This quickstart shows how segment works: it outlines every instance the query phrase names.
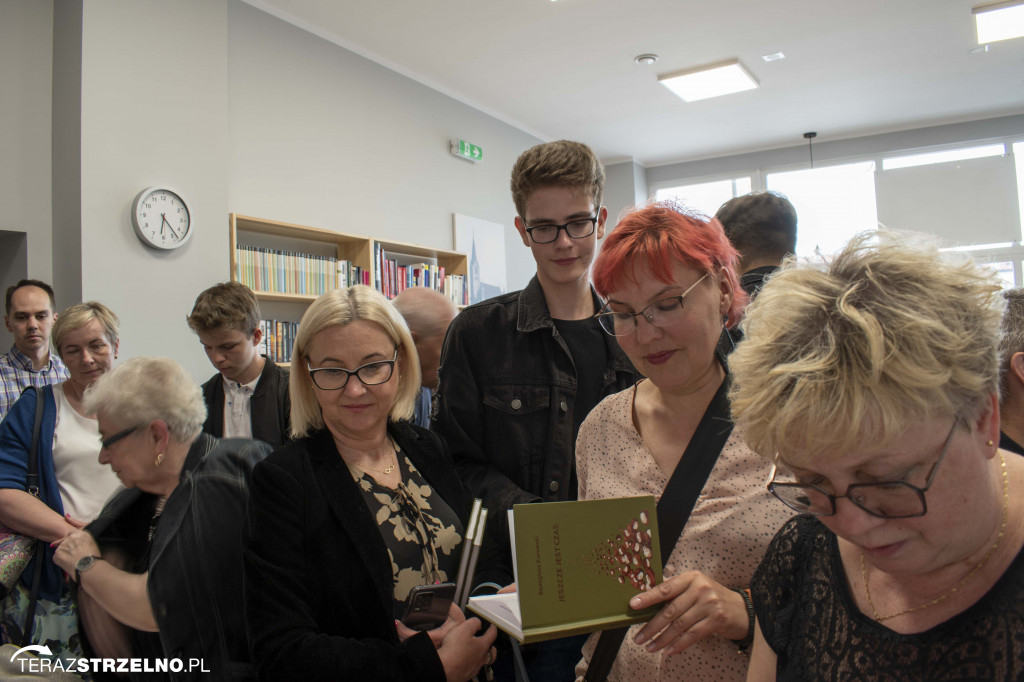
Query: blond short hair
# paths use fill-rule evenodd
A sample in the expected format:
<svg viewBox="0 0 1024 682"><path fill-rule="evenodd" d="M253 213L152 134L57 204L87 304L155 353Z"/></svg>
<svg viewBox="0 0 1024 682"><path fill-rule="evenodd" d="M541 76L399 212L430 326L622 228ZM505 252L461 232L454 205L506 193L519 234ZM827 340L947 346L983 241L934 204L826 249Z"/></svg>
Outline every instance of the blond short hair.
<svg viewBox="0 0 1024 682"><path fill-rule="evenodd" d="M67 334L83 327L93 320L98 320L104 329L111 346L116 346L118 341L119 318L105 305L96 301L88 301L70 306L59 314L51 331L51 338L53 346L59 356L63 359L62 350L62 344Z"/></svg>
<svg viewBox="0 0 1024 682"><path fill-rule="evenodd" d="M548 187L567 187L579 190L581 194L592 199L596 211L601 207L605 177L605 170L600 160L589 146L579 142L562 140L534 146L522 153L514 165L511 175L511 186L512 196L518 215L525 220L526 202L537 189Z"/></svg>
<svg viewBox="0 0 1024 682"><path fill-rule="evenodd" d="M90 414L101 413L127 427L134 426L143 427L156 420L164 421L173 437L180 443L188 443L199 433L206 418L207 412L201 389L178 363L168 358L136 357L127 360L104 374L85 390L83 402L84 408Z"/></svg>
<svg viewBox="0 0 1024 682"><path fill-rule="evenodd" d="M982 414L998 383L997 347L1003 299L995 275L959 253L940 253L934 243L923 243L919 236L882 232L858 234L832 261L816 264L790 262L771 279L748 309L742 327L746 336L730 357L732 411L751 448L768 459L780 455L791 464L804 464L823 453L840 453L859 449L885 447L903 433L908 424L958 415L969 421Z"/></svg>
<svg viewBox="0 0 1024 682"><path fill-rule="evenodd" d="M323 427L324 423L311 378L307 370L309 344L316 334L330 326L344 326L358 320L373 322L391 339L398 351L399 385L395 402L388 414L393 419L409 419L413 414L421 383L421 376L418 357L408 326L396 308L379 291L363 285L356 285L345 289L338 289L323 294L314 301L303 315L295 341L289 385L291 404L291 431L294 438L304 437L312 431Z"/></svg>

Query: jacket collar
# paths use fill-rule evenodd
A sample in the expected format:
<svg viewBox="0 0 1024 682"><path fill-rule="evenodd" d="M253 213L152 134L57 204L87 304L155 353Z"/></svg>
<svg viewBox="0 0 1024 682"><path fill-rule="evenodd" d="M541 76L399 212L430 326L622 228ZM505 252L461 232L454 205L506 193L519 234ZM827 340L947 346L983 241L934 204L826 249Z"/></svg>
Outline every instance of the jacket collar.
<svg viewBox="0 0 1024 682"><path fill-rule="evenodd" d="M544 328L553 328L554 324L541 286L538 278L536 274L519 294L517 306L517 331L529 332ZM590 290L595 310L599 310L602 304L599 298L591 285Z"/></svg>

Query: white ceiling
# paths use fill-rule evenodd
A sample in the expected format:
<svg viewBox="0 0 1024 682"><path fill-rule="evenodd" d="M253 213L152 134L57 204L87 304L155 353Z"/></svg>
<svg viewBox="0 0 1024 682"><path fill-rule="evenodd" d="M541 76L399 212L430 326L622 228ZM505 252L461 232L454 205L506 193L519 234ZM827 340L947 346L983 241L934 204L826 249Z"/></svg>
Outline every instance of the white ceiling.
<svg viewBox="0 0 1024 682"><path fill-rule="evenodd" d="M969 53L976 44L971 8L986 0L555 0L245 0L254 5L544 139L572 138L589 143L607 163L630 159L647 166L802 144L804 131L817 131L816 142L1024 112L1024 38L991 44L989 52ZM760 89L687 104L656 82L656 75L737 57L761 83ZM632 59L643 52L661 56L654 66L636 65ZM781 51L786 59L767 63L760 56Z"/></svg>

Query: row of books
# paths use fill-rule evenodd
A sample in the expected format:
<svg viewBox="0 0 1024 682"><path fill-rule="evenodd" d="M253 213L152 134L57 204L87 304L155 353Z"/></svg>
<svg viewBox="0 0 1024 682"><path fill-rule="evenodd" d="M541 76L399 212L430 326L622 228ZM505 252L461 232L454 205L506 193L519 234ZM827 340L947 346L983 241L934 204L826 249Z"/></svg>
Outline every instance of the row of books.
<svg viewBox="0 0 1024 682"><path fill-rule="evenodd" d="M431 288L446 295L457 305L468 305L469 292L464 276L447 274L445 267L426 262L399 266L397 259L388 258L382 246L375 243L374 264L372 273L348 261L329 257L240 245L236 248L237 280L255 291L309 295L318 295L334 289L359 284L375 287L391 300L405 289L417 286Z"/></svg>
<svg viewBox="0 0 1024 682"><path fill-rule="evenodd" d="M299 323L292 321L270 320L262 320L260 324L262 335L259 351L277 364L290 362L295 338L298 332Z"/></svg>
<svg viewBox="0 0 1024 682"><path fill-rule="evenodd" d="M311 295L318 295L342 286L348 286L351 278L358 277L357 283L363 283L361 269L346 261L340 261L331 257L239 245L236 249L237 275L238 281L257 291Z"/></svg>
<svg viewBox="0 0 1024 682"><path fill-rule="evenodd" d="M381 245L374 243L374 264L375 268L374 286L391 300L404 290L413 287L427 287L444 294L457 305L468 305L468 289L464 283L464 275L448 275L444 266L425 262L410 264L400 264L396 258L389 258L387 253Z"/></svg>

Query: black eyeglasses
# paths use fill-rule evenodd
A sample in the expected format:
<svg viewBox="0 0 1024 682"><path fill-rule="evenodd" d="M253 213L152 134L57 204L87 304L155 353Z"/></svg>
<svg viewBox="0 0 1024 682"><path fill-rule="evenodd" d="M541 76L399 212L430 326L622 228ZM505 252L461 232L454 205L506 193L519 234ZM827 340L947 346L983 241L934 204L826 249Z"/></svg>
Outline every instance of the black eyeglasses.
<svg viewBox="0 0 1024 682"><path fill-rule="evenodd" d="M651 324L658 327L666 327L678 322L684 307L684 299L697 285L707 277L707 272L680 295L664 298L649 305L639 312L619 312L610 310L610 304L606 304L599 313L595 315L604 331L613 336L628 336L637 330L637 317L642 316Z"/></svg>
<svg viewBox="0 0 1024 682"><path fill-rule="evenodd" d="M139 427L131 427L115 434L105 439L100 439L101 448L105 449L108 448L117 442L137 431Z"/></svg>
<svg viewBox="0 0 1024 682"><path fill-rule="evenodd" d="M579 239L587 237L594 233L596 227L597 217L575 219L565 224L559 225L550 224L533 226L524 228L534 243L540 244L551 243L557 240L560 231L564 229L570 238Z"/></svg>
<svg viewBox="0 0 1024 682"><path fill-rule="evenodd" d="M397 357L398 351L396 347L394 357L390 360L372 362L352 370L332 367L312 368L307 364L307 370L314 384L322 390L339 390L344 388L353 374L365 385L369 386L383 384L390 380Z"/></svg>
<svg viewBox="0 0 1024 682"><path fill-rule="evenodd" d="M936 473L948 450L960 420L958 416L954 422L940 454L930 471L923 489L902 481L856 484L849 485L844 495L834 495L816 485L792 483L778 483L774 481L778 467L773 464L767 485L768 490L783 503L797 511L818 516L830 516L836 514L836 499L846 498L872 516L891 519L921 517L927 513L926 493L933 483Z"/></svg>

